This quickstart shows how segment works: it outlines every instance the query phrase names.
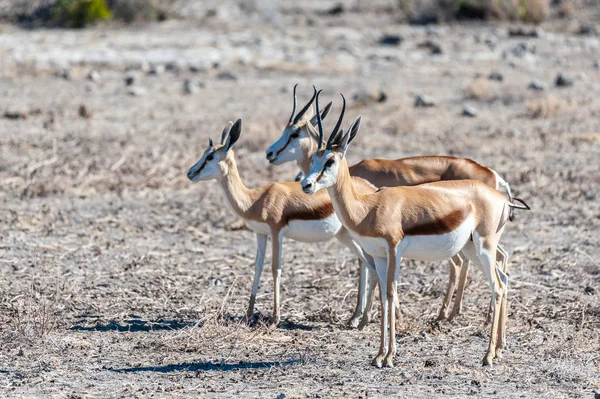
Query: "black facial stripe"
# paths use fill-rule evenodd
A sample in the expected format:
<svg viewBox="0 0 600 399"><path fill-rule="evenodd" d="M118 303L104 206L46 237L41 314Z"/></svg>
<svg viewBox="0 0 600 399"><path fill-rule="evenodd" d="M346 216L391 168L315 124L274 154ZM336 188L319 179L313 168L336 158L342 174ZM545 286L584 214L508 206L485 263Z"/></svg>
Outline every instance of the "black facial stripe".
<svg viewBox="0 0 600 399"><path fill-rule="evenodd" d="M206 165L207 164L207 160L208 156L213 155L214 155L214 151L213 153L209 153L202 164L201 165L199 169L194 173L194 176L197 176L202 170Z"/></svg>
<svg viewBox="0 0 600 399"><path fill-rule="evenodd" d="M292 134L296 134L297 133L299 129L297 129L294 133L290 134L286 143L281 149L276 152L275 157L276 157L287 148L287 147L291 141L292 137L291 138Z"/></svg>

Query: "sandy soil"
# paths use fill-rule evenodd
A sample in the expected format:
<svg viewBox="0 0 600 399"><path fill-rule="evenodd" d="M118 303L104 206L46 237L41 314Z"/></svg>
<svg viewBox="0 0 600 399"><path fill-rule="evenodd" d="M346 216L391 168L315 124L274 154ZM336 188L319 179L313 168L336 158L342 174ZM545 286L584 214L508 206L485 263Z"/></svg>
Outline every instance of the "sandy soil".
<svg viewBox="0 0 600 399"><path fill-rule="evenodd" d="M314 1L301 10L293 4L246 9L222 6L215 16L130 27L104 26L83 31L27 30L8 24L0 26L0 206L0 393L2 397L380 397L461 397L465 396L544 397L591 397L600 386L600 69L593 66L600 58L599 37L576 35L573 22L555 21L544 25L539 38L508 37L509 25L476 24L417 27L398 24L393 12L384 2L332 16L323 13L330 5ZM216 139L227 121L243 117L245 129L236 153L242 176L250 187L296 176L296 166L271 167L264 158L264 149L278 137L291 111L291 87L300 82L300 103L309 99L312 83L324 89L324 97L336 100L340 91L350 99L346 125L359 113L364 116L361 132L349 153L350 162L372 157L399 157L424 154L449 154L471 158L496 169L533 208L507 227L502 244L510 253L511 286L509 301L508 348L504 358L492 367L481 367L489 329L483 324L490 294L480 272L473 270L465 298L465 313L452 323L433 323L448 279L448 265L407 261L400 284L403 318L395 369L378 370L369 366L379 341L377 321L361 332L344 328L356 298L357 267L354 257L335 240L317 246L286 241L284 246L282 326L273 332L261 325L250 328L238 322L247 305L253 275L254 237L225 205L216 182L191 184L184 175L204 150L209 136ZM272 279L265 271L256 308L265 316L271 315ZM412 104L418 92L433 98L436 107L418 109ZM398 47L378 44L384 34L400 34L404 39ZM442 54L433 54L418 45L428 39L442 46ZM553 81L560 72L573 81L572 87L556 87ZM478 109L476 118L460 116L465 104ZM385 91L384 102L373 101L366 93ZM527 89L533 79L545 84L543 92ZM196 89L190 95L182 90L188 78ZM488 80L490 72L501 72L504 81Z"/></svg>

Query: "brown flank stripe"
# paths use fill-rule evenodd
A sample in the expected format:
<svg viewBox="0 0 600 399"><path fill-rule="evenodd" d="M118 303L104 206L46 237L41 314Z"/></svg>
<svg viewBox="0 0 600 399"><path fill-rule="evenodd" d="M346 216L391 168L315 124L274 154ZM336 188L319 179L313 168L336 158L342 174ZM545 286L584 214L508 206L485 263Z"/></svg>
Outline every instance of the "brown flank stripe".
<svg viewBox="0 0 600 399"><path fill-rule="evenodd" d="M331 202L325 202L318 207L313 209L297 210L290 213L287 217L288 222L292 220L316 220L323 219L333 214L334 210L333 206Z"/></svg>
<svg viewBox="0 0 600 399"><path fill-rule="evenodd" d="M404 234L408 236L433 235L441 235L452 231L462 224L468 215L465 209L460 209L452 212L442 218L426 220L422 223L411 226L409 229L405 229Z"/></svg>

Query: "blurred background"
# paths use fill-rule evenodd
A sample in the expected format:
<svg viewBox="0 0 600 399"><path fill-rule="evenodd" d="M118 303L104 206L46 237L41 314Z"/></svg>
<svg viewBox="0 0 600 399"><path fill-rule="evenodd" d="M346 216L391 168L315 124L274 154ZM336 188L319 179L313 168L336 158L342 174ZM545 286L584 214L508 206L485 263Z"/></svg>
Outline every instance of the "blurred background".
<svg viewBox="0 0 600 399"><path fill-rule="evenodd" d="M600 2L596 0L290 1L0 0L0 346L0 389L5 397L132 397L165 396L238 397L356 397L493 395L540 397L586 397L599 388L600 266ZM472 271L463 314L454 324L433 322L449 277L446 265L407 261L399 289L404 320L398 335L398 369L382 372L368 366L378 338L377 322L361 332L344 329L356 298L356 260L335 241L314 246L288 241L284 245L282 328L275 331L241 326L236 320L245 310L253 279L254 235L225 205L216 182L190 183L185 174L229 120L244 118L244 131L235 151L242 178L249 187L293 179L299 169L294 163L275 167L266 162L265 149L280 136L292 110L292 88L297 82L299 107L311 97L313 84L324 89L322 101L335 101L325 125L330 130L340 109L339 92L348 98L345 129L358 113L363 116L360 135L347 154L351 163L368 158L395 158L418 155L451 155L471 158L497 171L534 210L519 214L503 235L503 246L510 252L509 347L505 359L489 370L479 366L488 331L483 322L490 295L480 272ZM272 278L265 271L256 308L264 315L271 314Z"/></svg>

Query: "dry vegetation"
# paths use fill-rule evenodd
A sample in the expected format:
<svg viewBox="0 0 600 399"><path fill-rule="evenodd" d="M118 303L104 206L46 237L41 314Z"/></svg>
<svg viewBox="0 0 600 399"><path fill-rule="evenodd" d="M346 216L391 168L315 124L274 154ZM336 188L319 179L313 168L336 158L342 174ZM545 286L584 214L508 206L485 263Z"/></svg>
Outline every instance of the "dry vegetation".
<svg viewBox="0 0 600 399"><path fill-rule="evenodd" d="M440 25L426 28L398 24L400 11L383 0L332 13L334 2L309 1L299 10L297 3L178 2L176 13L190 18L116 29L109 25L81 31L25 30L10 24L1 25L0 58L0 397L274 397L302 398L335 397L593 397L593 389L600 389L600 185L599 76L598 37L578 35L562 21L545 22L540 37L510 37L508 25ZM226 121L243 117L245 129L236 153L242 176L249 186L294 178L297 166L270 167L264 158L264 148L279 136L291 108L291 86L300 82L299 102L307 100L312 84L324 88L324 97L335 99L341 90L350 101L346 124L357 114L363 114L362 130L348 154L352 163L364 158L440 154L470 157L497 170L534 209L509 225L502 241L510 256L508 348L503 359L489 369L480 366L489 332L484 319L490 292L478 271L472 270L463 313L454 323L434 323L449 275L446 265L406 261L400 284L402 316L396 369L378 370L368 365L377 348L379 324L375 322L360 332L343 327L356 299L357 270L354 258L335 241L314 245L284 242L282 325L269 332L262 323L271 311L272 280L267 267L263 275L254 326L240 324L253 279L254 237L224 205L222 194L215 182L192 185L184 174L205 149L208 136L217 139ZM378 44L384 34L399 34L405 39L396 47ZM434 107L414 107L414 93L431 95ZM442 54L433 54L418 45L429 39L441 45ZM559 72L574 79L572 86L556 87L553 81ZM461 117L465 101L477 105L477 117ZM533 79L546 83L543 91L527 89ZM494 70L503 74L503 81L483 79ZM386 99L360 96L383 89ZM528 50L525 56L513 51L522 42Z"/></svg>

